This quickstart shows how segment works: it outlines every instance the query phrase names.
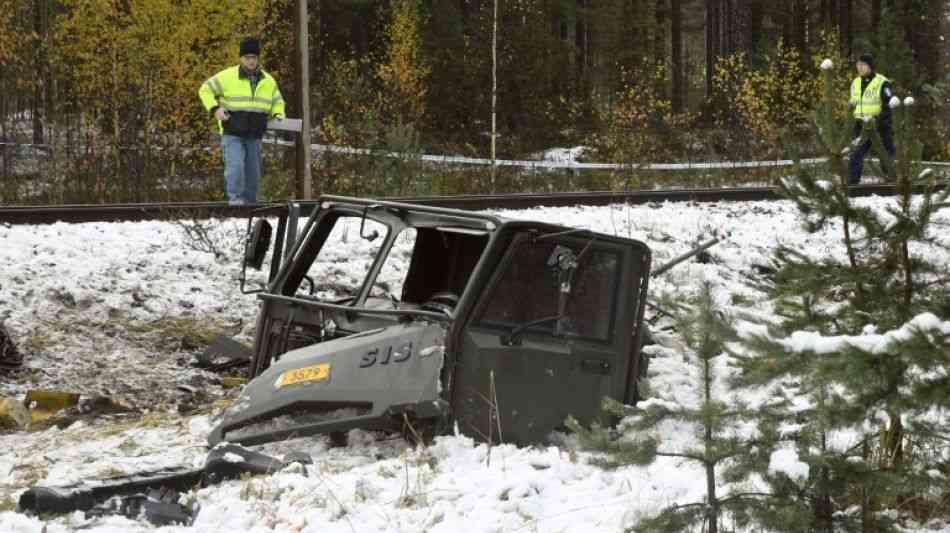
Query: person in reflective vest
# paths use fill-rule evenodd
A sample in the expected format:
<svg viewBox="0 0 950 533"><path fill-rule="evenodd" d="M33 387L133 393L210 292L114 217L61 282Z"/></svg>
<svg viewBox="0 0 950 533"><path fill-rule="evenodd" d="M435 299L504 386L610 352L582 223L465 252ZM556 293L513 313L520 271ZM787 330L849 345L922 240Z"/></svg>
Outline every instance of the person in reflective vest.
<svg viewBox="0 0 950 533"><path fill-rule="evenodd" d="M893 171L891 163L895 154L892 129L890 102L893 96L892 86L889 80L875 71L874 59L870 54L864 54L859 57L856 64L858 75L853 81L851 86L849 106L854 116L853 147L849 163L849 184L859 184L862 176L864 158L873 145L870 138L862 143L860 139L865 123L872 120L876 122L876 126L882 145L889 155L891 162L882 157L882 167L889 178Z"/></svg>
<svg viewBox="0 0 950 533"><path fill-rule="evenodd" d="M218 121L225 172L225 186L229 204L238 205L257 202L257 194L261 171L261 140L271 118L281 119L284 115L285 104L277 83L273 76L259 66L260 46L258 40L252 37L245 37L240 42L240 63L217 73L202 84L199 90L199 96L203 105Z"/></svg>

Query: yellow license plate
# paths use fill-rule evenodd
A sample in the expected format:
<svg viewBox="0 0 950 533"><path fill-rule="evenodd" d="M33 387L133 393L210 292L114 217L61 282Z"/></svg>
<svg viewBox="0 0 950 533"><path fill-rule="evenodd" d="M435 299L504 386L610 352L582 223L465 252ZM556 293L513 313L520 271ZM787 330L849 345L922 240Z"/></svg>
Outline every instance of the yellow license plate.
<svg viewBox="0 0 950 533"><path fill-rule="evenodd" d="M276 384L278 388L286 386L300 383L325 380L329 378L331 365L327 363L316 365L285 371L278 380Z"/></svg>

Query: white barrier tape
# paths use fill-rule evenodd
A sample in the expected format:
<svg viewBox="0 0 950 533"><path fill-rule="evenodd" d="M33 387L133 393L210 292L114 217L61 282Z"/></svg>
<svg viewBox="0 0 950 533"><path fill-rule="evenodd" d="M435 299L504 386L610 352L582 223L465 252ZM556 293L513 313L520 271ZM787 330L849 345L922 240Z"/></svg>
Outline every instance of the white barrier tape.
<svg viewBox="0 0 950 533"><path fill-rule="evenodd" d="M571 162L516 160L499 160L494 161L497 166L511 166L529 168L591 170L621 170L630 169L653 170L727 169L781 167L795 165L795 160L701 162L693 163L662 163L638 164L634 163L624 164ZM423 154L419 155L394 152L384 152L361 148L355 148L335 145L311 144L311 149L316 152L326 152L353 155L363 155L402 159L415 159L428 162L491 166L492 159ZM810 165L826 162L826 158L808 158L801 160L801 164ZM276 139L268 139L264 142L286 146L295 146L295 143ZM926 161L920 163L929 166L950 166L950 162Z"/></svg>
<svg viewBox="0 0 950 533"><path fill-rule="evenodd" d="M631 163L625 164L572 162L517 160L499 160L494 161L497 166L508 166L528 168L589 170L673 170L763 168L791 166L795 164L795 160L701 162L691 163L657 163L643 164ZM448 164L462 164L488 166L492 165L492 159L423 154L419 155L394 152L384 152L361 148L354 148L335 145L311 144L311 149L316 152L327 152L354 155L363 155L402 159L416 159L428 162ZM300 119L283 119L284 124L270 128L288 131L298 131ZM264 143L295 147L295 143L274 138L264 138ZM40 147L48 149L49 145L39 144L0 142L3 146ZM934 161L922 161L921 165L940 167L950 166L950 162ZM826 162L826 158L809 158L801 160L801 164L810 165Z"/></svg>

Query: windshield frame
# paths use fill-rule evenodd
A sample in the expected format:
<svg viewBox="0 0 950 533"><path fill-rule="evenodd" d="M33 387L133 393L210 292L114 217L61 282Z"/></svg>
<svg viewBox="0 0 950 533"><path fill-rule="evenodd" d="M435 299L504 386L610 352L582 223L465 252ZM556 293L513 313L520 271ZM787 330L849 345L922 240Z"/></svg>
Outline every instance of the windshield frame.
<svg viewBox="0 0 950 533"><path fill-rule="evenodd" d="M333 206L328 209L322 209L313 216L298 239L278 275L272 293L288 297L296 297L306 274L327 244L327 240L332 230L341 218L350 217L360 220L364 217L386 227L386 234L376 253L369 270L365 273L353 298L346 305L354 308L363 307L375 280L399 233L408 226L397 216L384 207L375 208L365 207ZM314 301L329 303L318 298L314 297Z"/></svg>

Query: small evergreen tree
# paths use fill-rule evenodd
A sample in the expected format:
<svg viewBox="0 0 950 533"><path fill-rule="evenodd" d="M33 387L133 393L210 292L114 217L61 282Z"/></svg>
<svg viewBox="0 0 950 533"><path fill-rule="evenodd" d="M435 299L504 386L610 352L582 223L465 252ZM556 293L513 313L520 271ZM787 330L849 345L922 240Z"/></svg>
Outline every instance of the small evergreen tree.
<svg viewBox="0 0 950 533"><path fill-rule="evenodd" d="M897 200L881 212L851 199L839 154L847 153L848 125L835 122L831 67L827 62L825 96L817 111L816 124L830 166L816 170L800 169L798 179L785 181L780 189L799 208L806 231L841 228L840 246L829 246L830 253L818 260L801 251L781 246L775 255L780 268L772 293L783 323L778 327L745 335L751 355L737 358L744 370L739 385L769 387L783 405L799 405L784 415L785 435L795 441L799 460L808 465L810 474L798 482L766 476L774 494L799 502L796 507L811 515L810 531L891 531L893 516L879 512L912 495L924 496L934 487L935 478L922 474L922 455L910 460L906 445L913 441L921 451L936 437L946 439L946 421L931 413L936 392L949 393L944 364L950 363L946 340L949 332L930 311L947 316L950 292L945 266L931 262L925 252L943 246L934 236L933 224L940 210L948 206L946 189L939 193L933 173L919 170L920 144L916 137L911 108L895 108L899 145L896 169ZM886 336L868 336L879 329L894 330ZM790 522L787 530L798 530L803 524ZM873 123L864 129L876 135Z"/></svg>
<svg viewBox="0 0 950 533"><path fill-rule="evenodd" d="M773 531L838 532L895 531L895 513L881 512L910 500L939 494L944 477L935 475L931 465L944 459L931 455L931 444L938 450L947 438L946 412L950 383L944 370L950 361L950 322L943 322L931 314L921 314L901 328L881 335L831 336L799 331L791 334L783 328L740 328L748 355L733 354L744 371L733 383L749 392L759 385L771 395L764 401L774 409L764 420L776 437L765 443L773 457L776 452L793 446L796 460L804 465L807 475L795 477L750 463L750 468L758 468L773 497L749 514L748 519ZM898 388L894 391L894 366L904 367ZM913 442L914 449L905 448L904 443Z"/></svg>
<svg viewBox="0 0 950 533"><path fill-rule="evenodd" d="M659 457L673 457L697 463L704 469L706 493L705 501L670 506L655 516L641 520L631 531L664 533L681 532L690 527L702 525L707 533L719 533L724 511L739 517L747 516L765 494L740 491L738 483L743 481L741 473L750 472L749 468L735 468L738 463L745 465L767 461L761 454L763 448L758 440L766 440L775 432L767 429L751 439L739 429L752 415L741 405L728 399L733 396L724 388L727 371L727 344L736 338L730 322L716 307L710 285L704 285L703 289L686 310L677 313L677 327L688 347L696 370L694 387L691 394L683 390L682 398L694 397L693 401L684 400L676 402L653 398L640 402L637 407L626 406L615 401L605 400L605 410L613 416L623 417L624 436L616 438L608 428L594 424L589 430L581 426L573 419L568 419L568 427L577 433L582 447L605 452L605 456L596 462L604 466L649 465ZM658 437L658 429L670 422L690 425L698 437L694 442L678 442ZM725 494L719 493L725 482L729 484ZM766 405L762 411L772 412Z"/></svg>

